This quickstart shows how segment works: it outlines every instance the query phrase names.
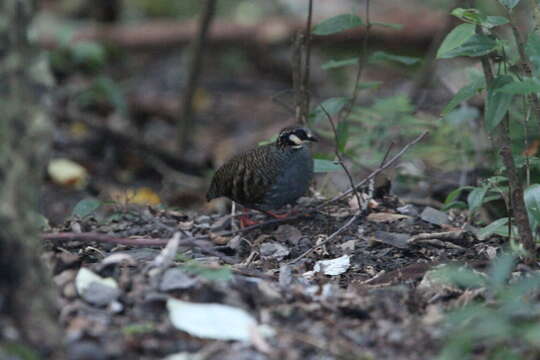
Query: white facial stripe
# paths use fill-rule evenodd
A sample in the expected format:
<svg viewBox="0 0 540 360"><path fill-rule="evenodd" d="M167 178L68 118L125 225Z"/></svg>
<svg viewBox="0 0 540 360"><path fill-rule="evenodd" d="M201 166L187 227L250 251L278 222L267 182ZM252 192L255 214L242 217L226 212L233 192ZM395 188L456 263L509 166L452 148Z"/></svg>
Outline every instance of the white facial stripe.
<svg viewBox="0 0 540 360"><path fill-rule="evenodd" d="M304 144L303 143L303 141L295 135L294 134L290 134L292 135L289 135L289 140L298 145Z"/></svg>

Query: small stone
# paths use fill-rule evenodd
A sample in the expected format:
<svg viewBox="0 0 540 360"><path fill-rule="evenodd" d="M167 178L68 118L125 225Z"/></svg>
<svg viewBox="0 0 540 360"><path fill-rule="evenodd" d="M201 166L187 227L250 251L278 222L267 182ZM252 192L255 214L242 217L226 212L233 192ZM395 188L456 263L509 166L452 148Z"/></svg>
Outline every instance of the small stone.
<svg viewBox="0 0 540 360"><path fill-rule="evenodd" d="M193 278L189 276L182 270L178 268L171 268L164 272L160 285L160 291L166 292L176 290L181 290L190 288L197 284L197 279Z"/></svg>
<svg viewBox="0 0 540 360"><path fill-rule="evenodd" d="M421 219L432 224L438 225L440 225L438 226L450 224L449 223L448 215L445 213L436 209L430 207L426 207L420 215Z"/></svg>
<svg viewBox="0 0 540 360"><path fill-rule="evenodd" d="M389 245L402 249L407 249L409 246L407 242L411 235L407 234L401 233L396 233L381 231L376 231L373 240Z"/></svg>
<svg viewBox="0 0 540 360"><path fill-rule="evenodd" d="M273 234L276 240L277 240L281 243L288 243L292 245L296 244L300 238L303 236L299 229L291 225L281 225Z"/></svg>
<svg viewBox="0 0 540 360"><path fill-rule="evenodd" d="M210 223L211 218L209 217L211 216L203 215L198 217L195 220L196 223L201 224L206 224Z"/></svg>
<svg viewBox="0 0 540 360"><path fill-rule="evenodd" d="M396 209L399 213L410 216L415 217L419 215L419 213L415 206L411 204L408 204L401 207L399 207Z"/></svg>
<svg viewBox="0 0 540 360"><path fill-rule="evenodd" d="M120 295L120 290L111 286L108 286L98 282L92 282L85 290L81 295L84 300L93 305L99 306L103 306L107 305L118 298Z"/></svg>
<svg viewBox="0 0 540 360"><path fill-rule="evenodd" d="M263 259L273 259L279 261L289 255L290 251L287 247L277 242L267 242L262 244L260 248L260 254Z"/></svg>

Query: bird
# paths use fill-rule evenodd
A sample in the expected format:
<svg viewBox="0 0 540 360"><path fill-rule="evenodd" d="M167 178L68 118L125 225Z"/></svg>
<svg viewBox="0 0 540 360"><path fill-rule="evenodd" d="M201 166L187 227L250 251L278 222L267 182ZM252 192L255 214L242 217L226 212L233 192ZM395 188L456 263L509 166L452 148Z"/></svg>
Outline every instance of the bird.
<svg viewBox="0 0 540 360"><path fill-rule="evenodd" d="M245 208L254 209L278 217L283 217L271 212L293 203L307 192L313 177L313 159L310 147L311 143L319 141L308 128L300 125L284 127L279 133L275 142L257 147L232 157L215 172L206 196L208 201L221 197L226 197L241 205ZM241 226L247 226L255 223L244 216L240 219Z"/></svg>

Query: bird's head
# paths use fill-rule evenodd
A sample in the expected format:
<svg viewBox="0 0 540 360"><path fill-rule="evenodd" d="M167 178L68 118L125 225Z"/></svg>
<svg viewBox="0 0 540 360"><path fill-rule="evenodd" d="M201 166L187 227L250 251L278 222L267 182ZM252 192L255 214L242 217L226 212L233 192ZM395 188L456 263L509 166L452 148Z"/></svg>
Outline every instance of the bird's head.
<svg viewBox="0 0 540 360"><path fill-rule="evenodd" d="M299 126L289 126L281 130L277 138L276 142L277 146L282 148L289 147L295 149L299 149L303 147L306 143L313 142L318 142L317 138L313 136L312 132L308 128Z"/></svg>

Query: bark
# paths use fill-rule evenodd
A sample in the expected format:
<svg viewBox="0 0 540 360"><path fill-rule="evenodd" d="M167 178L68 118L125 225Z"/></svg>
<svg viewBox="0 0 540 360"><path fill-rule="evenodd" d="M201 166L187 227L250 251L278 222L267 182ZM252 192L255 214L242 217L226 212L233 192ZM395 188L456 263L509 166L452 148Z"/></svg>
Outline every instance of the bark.
<svg viewBox="0 0 540 360"><path fill-rule="evenodd" d="M0 330L0 341L6 342L2 337L10 333L10 340L41 351L50 350L58 343L59 333L54 318L55 310L51 300L48 273L41 262L38 233L37 196L45 155L48 150L50 127L45 113L39 105L40 95L45 93L48 74L43 58L30 46L28 39L29 29L36 4L30 0L2 0L0 7L6 28L0 28L0 67L8 72L7 82L0 84L0 107L4 113L0 117L0 296Z"/></svg>

